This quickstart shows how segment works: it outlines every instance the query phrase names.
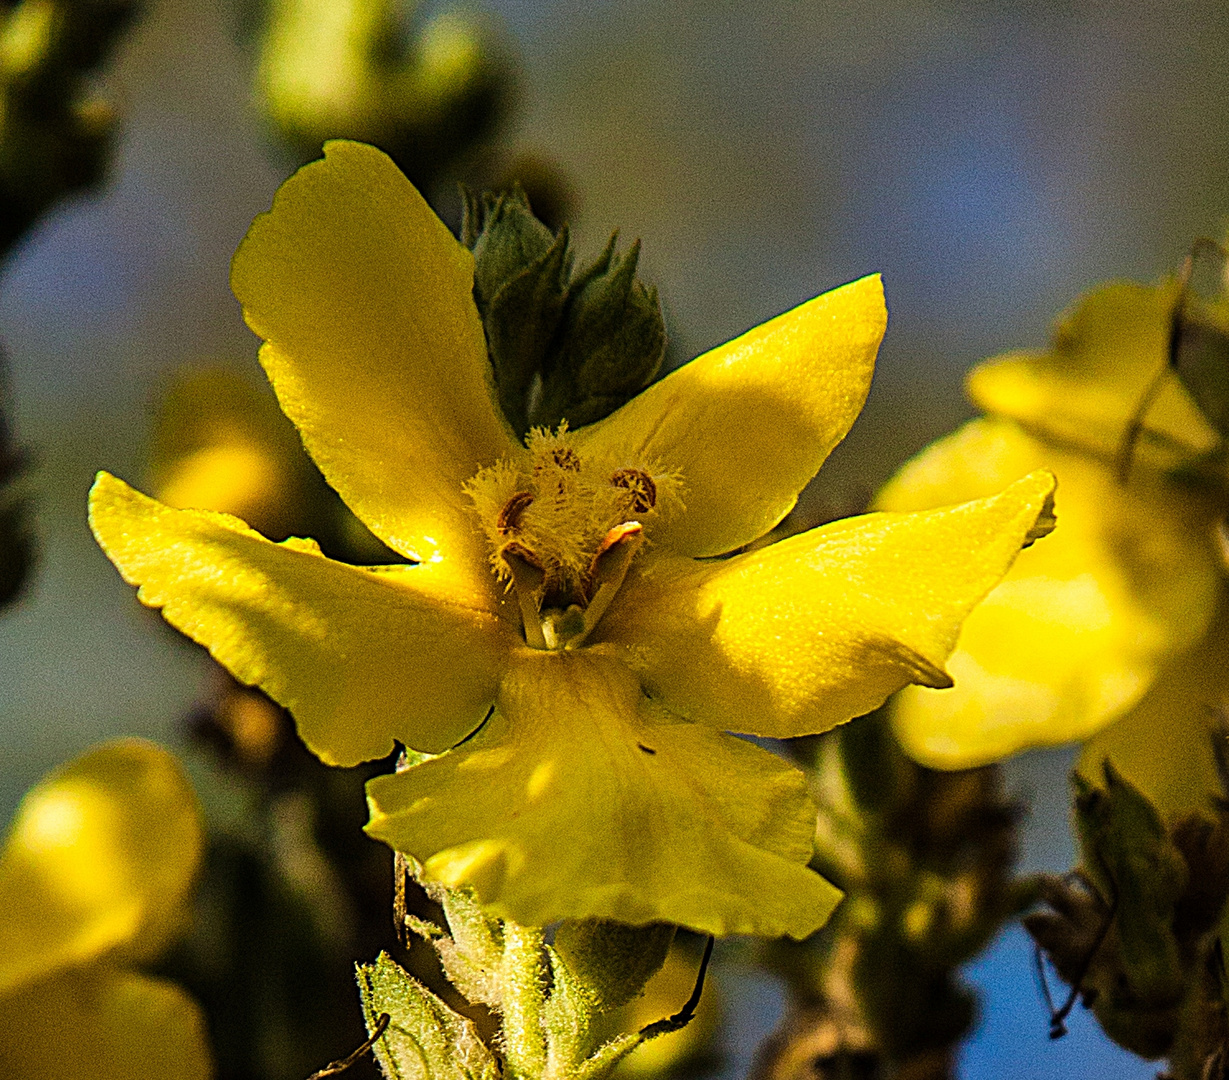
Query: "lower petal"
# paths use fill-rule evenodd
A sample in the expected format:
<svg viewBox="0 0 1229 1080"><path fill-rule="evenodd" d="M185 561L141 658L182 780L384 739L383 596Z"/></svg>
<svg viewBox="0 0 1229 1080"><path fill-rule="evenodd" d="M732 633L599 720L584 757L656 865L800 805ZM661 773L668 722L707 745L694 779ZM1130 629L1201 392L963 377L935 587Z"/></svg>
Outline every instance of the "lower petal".
<svg viewBox="0 0 1229 1080"><path fill-rule="evenodd" d="M526 925L545 925L563 918L608 917L629 923L672 922L708 933L807 936L825 922L840 892L805 866L812 853L815 813L801 771L750 743L680 720L643 696L637 681L620 662L589 650L559 655L524 651L505 678L496 711L474 739L436 759L369 782L370 834L421 861L430 877L452 887L470 886L493 913Z"/></svg>

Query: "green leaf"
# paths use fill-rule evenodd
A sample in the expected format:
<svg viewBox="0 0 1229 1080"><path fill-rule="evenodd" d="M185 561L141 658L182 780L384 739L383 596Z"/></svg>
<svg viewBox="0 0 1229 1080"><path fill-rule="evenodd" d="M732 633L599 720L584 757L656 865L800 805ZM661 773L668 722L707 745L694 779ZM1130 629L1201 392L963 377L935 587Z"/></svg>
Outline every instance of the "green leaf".
<svg viewBox="0 0 1229 1080"><path fill-rule="evenodd" d="M499 1080L500 1072L496 1058L480 1039L471 1021L457 1013L409 975L386 953L381 953L373 965L357 965L357 977L368 1031L375 1031L380 1015L387 1013L391 1017L386 1032L374 1043L373 1052L389 1080Z"/></svg>

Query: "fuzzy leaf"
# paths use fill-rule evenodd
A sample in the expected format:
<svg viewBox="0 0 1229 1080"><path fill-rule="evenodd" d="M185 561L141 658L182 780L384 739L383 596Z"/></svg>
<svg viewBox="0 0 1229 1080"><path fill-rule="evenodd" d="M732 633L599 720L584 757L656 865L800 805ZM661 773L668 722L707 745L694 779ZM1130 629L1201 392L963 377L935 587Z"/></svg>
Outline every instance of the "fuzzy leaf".
<svg viewBox="0 0 1229 1080"><path fill-rule="evenodd" d="M436 949L448 980L470 1001L497 1009L502 1005L501 970L503 951L502 929L498 921L487 916L468 889L450 889L429 881L423 881L426 891L444 910L450 934L433 938L432 943Z"/></svg>
<svg viewBox="0 0 1229 1080"><path fill-rule="evenodd" d="M498 1080L499 1068L495 1057L480 1039L471 1021L450 1009L446 1004L410 976L386 953L381 953L373 965L357 965L357 977L368 1031L375 1031L379 1016L386 1012L391 1019L383 1036L374 1045L373 1051L388 1080Z"/></svg>

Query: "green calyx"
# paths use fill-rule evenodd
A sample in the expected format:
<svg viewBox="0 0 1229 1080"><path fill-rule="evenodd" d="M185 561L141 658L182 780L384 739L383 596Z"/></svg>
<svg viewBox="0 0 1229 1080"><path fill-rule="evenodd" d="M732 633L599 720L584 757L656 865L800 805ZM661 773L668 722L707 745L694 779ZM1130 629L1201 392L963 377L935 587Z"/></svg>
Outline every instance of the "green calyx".
<svg viewBox="0 0 1229 1080"><path fill-rule="evenodd" d="M696 1004L691 1000L679 1014L636 1031L614 1032L606 1014L637 997L663 963L676 929L673 925L627 926L602 919L562 923L552 946L542 930L490 917L467 889L452 889L421 879L421 866L406 858L404 865L443 912L442 925L405 915L405 928L434 947L444 976L468 1003L488 1008L499 1026L495 1038L485 1043L473 1023L404 971L387 953L356 970L370 1041L363 1049L370 1048L390 1080L431 1077L448 1080L603 1080L614 1066L644 1042L681 1029L691 1020Z"/></svg>
<svg viewBox="0 0 1229 1080"><path fill-rule="evenodd" d="M1157 812L1145 795L1117 772L1107 760L1104 766L1105 788L1097 788L1076 774L1075 816L1086 874L1114 907L1124 969L1136 995L1157 1003L1170 1003L1181 994L1184 981L1178 943L1171 930L1175 907L1189 883L1186 865Z"/></svg>
<svg viewBox="0 0 1229 1080"><path fill-rule="evenodd" d="M666 346L665 326L655 288L644 285L636 276L640 248L637 240L626 253L616 254L617 233L594 262L573 276L573 256L566 226L556 236L535 218L523 192L518 188L496 195L467 193L462 240L475 254L475 299L483 322L501 408L519 435L538 425L554 429L565 419L573 429L603 418L643 389L658 374Z"/></svg>

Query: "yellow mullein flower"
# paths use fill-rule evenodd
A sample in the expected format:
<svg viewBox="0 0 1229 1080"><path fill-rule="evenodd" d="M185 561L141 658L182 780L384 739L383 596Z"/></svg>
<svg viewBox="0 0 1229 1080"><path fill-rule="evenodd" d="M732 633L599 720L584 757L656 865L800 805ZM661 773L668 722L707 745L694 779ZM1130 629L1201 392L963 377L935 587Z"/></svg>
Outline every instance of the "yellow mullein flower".
<svg viewBox="0 0 1229 1080"><path fill-rule="evenodd" d="M894 727L903 744L919 760L934 767L959 768L983 764L1026 748L1086 738L1132 708L1148 690L1162 664L1203 639L1217 604L1220 578L1212 538L1216 501L1202 485L1173 474L1216 446L1217 438L1176 377L1167 381L1148 412L1127 482L1119 480L1116 466L1125 431L1164 359L1177 285L1171 281L1155 288L1116 282L1091 293L1059 326L1050 352L1008 355L975 368L967 380L970 397L990 414L934 444L902 469L877 497L877 507L914 511L996 491L1004 479L1041 466L1055 471L1062 490L1063 526L1048 542L1024 553L1002 582L970 617L949 665L957 686L952 690L907 689L893 705Z"/></svg>
<svg viewBox="0 0 1229 1080"><path fill-rule="evenodd" d="M195 796L179 765L166 751L140 740L122 740L99 746L51 775L25 796L0 858L0 1075L27 1080L204 1080L212 1073L202 1017L196 1004L176 985L138 972L135 965L152 960L184 923L204 841Z"/></svg>
<svg viewBox="0 0 1229 1080"><path fill-rule="evenodd" d="M992 497L929 514L869 514L718 561L776 526L862 407L886 319L879 279L869 277L815 299L680 368L601 421L578 430L536 431L522 444L499 412L473 290L473 260L384 154L361 144L337 142L280 188L271 212L257 219L235 257L231 279L280 402L327 479L377 536L417 565L362 569L327 560L305 539L274 545L228 515L167 508L103 473L92 491L91 520L100 543L141 597L246 682L258 685L293 712L304 740L326 762L347 765L389 754L397 741L421 753L411 768L370 782L371 834L422 862L427 880L472 888L492 913L529 926L584 916L679 923L705 932L808 935L825 920L839 893L809 869L815 812L799 770L729 731L783 737L823 730L869 710L911 680L939 686L961 622L1030 540L1048 530L1052 477L1037 472Z"/></svg>

